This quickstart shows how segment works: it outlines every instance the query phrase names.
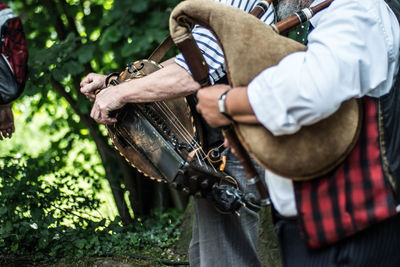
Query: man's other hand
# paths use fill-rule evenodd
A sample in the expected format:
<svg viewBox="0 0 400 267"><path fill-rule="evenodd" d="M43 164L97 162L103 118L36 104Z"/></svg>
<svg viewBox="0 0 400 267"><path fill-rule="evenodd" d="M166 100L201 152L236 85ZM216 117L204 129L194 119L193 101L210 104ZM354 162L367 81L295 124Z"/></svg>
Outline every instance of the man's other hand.
<svg viewBox="0 0 400 267"><path fill-rule="evenodd" d="M80 85L80 89L81 93L85 95L90 101L94 101L96 96L95 94L97 90L100 90L105 88L105 81L107 76L101 74L91 73L90 73L81 81Z"/></svg>

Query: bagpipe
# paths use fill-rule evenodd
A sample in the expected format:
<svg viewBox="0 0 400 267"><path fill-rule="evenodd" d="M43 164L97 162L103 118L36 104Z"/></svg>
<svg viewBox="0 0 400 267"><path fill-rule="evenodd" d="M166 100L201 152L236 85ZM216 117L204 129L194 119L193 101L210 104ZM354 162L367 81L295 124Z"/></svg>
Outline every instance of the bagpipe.
<svg viewBox="0 0 400 267"><path fill-rule="evenodd" d="M233 122L232 127L224 129L225 135L229 140L245 170L250 183L256 184L262 201L257 201L254 195L246 195L241 192L235 179L224 172L218 149L204 151L202 147L202 128L194 108L195 99L191 96L170 100L147 103L130 103L114 113L119 122L107 127L108 133L115 147L126 160L146 176L160 182L166 182L178 190L199 197L212 198L217 209L223 212L234 212L244 205L257 210L260 204L268 204L268 193L264 182L260 180L250 159L250 155L263 167L285 177L298 180L315 178L328 172L338 165L348 154L354 146L360 130L362 112L358 101L354 99L343 103L337 112L315 124L303 127L294 135L274 136L260 124L245 124ZM191 34L192 27L197 24L209 29L215 36L224 53L227 77L231 87L245 86L258 74L263 70L278 63L283 57L297 51L305 51L305 46L279 34L311 18L313 14L328 6L332 0L324 2L312 8L302 10L282 21L270 26L266 25L258 19L269 6L268 2L260 1L250 14L227 5L207 0L188 0L180 3L172 12L170 19L170 33L173 41L182 53L194 77L203 87L209 85L207 65ZM165 54L166 48L172 45L171 39L166 39L149 58L131 63L123 72L109 75L105 83L112 85L143 77L162 68L158 62ZM228 24L226 18L230 18Z"/></svg>

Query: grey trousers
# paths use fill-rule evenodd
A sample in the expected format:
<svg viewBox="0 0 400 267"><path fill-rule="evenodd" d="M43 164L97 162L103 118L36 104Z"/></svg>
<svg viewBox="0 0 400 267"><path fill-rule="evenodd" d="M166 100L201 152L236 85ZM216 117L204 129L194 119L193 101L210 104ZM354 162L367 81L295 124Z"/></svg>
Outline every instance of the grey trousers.
<svg viewBox="0 0 400 267"><path fill-rule="evenodd" d="M213 267L223 267L227 266L232 267L253 267L251 266L259 267L261 264L257 256L257 247L259 223L259 214L244 207L240 208L240 216L232 214L222 214L218 212L210 201L206 199L195 199L194 205L195 215L193 226L192 238L189 250L189 258L190 266ZM240 187L243 192L252 192L259 196L254 185L248 186L246 174L235 156L226 151L227 159L226 172L238 180ZM264 171L259 167L259 173L263 175Z"/></svg>

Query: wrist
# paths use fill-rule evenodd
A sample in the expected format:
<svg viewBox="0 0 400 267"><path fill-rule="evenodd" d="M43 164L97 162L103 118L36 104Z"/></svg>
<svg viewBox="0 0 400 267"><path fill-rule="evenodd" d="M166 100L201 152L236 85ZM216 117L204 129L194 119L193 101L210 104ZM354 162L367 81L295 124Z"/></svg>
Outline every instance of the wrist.
<svg viewBox="0 0 400 267"><path fill-rule="evenodd" d="M218 108L220 113L230 120L233 121L233 120L232 116L228 113L227 108L226 101L227 95L230 90L229 89L227 90L221 94L218 100Z"/></svg>

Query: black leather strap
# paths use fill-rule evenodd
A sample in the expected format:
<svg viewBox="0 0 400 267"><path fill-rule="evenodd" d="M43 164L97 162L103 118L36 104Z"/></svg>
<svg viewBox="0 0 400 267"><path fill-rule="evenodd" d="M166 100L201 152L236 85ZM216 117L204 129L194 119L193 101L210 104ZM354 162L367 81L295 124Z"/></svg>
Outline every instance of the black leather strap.
<svg viewBox="0 0 400 267"><path fill-rule="evenodd" d="M226 111L226 106L225 101L227 94L229 91L230 90L226 90L223 94L222 93L218 100L218 104L219 112L225 116L227 118L232 121L233 121L233 119Z"/></svg>

